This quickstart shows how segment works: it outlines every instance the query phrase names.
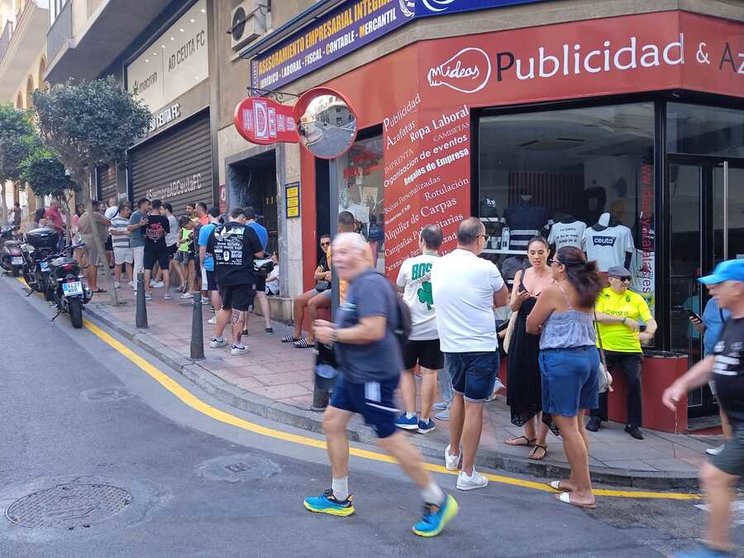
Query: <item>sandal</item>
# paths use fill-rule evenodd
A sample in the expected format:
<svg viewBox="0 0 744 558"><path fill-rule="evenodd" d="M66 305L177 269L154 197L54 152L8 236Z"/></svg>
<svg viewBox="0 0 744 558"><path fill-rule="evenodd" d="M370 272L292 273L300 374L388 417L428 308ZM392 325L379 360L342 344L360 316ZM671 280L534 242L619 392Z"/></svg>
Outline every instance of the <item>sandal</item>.
<svg viewBox="0 0 744 558"><path fill-rule="evenodd" d="M548 450L547 446L539 445L540 444L535 444L528 458L532 460L541 460L545 458L548 454ZM542 450L543 452L541 456L537 456L537 451Z"/></svg>
<svg viewBox="0 0 744 558"><path fill-rule="evenodd" d="M300 338L295 337L291 334L289 334L285 336L281 339L282 344L283 343L293 343L300 340Z"/></svg>
<svg viewBox="0 0 744 558"><path fill-rule="evenodd" d="M571 496L569 492L564 492L555 496L561 502L572 505L576 507L587 509L596 509L596 503L588 504L577 503L572 501L570 496Z"/></svg>
<svg viewBox="0 0 744 558"><path fill-rule="evenodd" d="M294 347L299 349L310 348L314 346L314 343L310 343L307 339L303 337L293 343Z"/></svg>
<svg viewBox="0 0 744 558"><path fill-rule="evenodd" d="M512 446L532 447L535 445L536 439L530 440L523 435L505 440L505 444ZM523 442L519 441L523 439Z"/></svg>
<svg viewBox="0 0 744 558"><path fill-rule="evenodd" d="M561 485L561 481L560 480L556 480L554 481L550 481L548 484L551 488L557 491L564 492L570 492L573 490L568 488Z"/></svg>
<svg viewBox="0 0 744 558"><path fill-rule="evenodd" d="M94 293L105 293L107 292L106 289L100 288L100 287L92 291Z"/></svg>

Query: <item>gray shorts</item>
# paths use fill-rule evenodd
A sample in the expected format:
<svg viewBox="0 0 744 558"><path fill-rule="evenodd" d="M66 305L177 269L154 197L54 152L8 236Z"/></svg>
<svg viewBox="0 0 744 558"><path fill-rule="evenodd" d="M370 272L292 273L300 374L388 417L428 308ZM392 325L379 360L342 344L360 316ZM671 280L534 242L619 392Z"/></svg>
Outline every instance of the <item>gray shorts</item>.
<svg viewBox="0 0 744 558"><path fill-rule="evenodd" d="M726 440L723 450L717 455L711 456L710 460L713 465L722 471L731 475L740 477L744 477L744 424L734 424L733 427L734 432L731 440Z"/></svg>

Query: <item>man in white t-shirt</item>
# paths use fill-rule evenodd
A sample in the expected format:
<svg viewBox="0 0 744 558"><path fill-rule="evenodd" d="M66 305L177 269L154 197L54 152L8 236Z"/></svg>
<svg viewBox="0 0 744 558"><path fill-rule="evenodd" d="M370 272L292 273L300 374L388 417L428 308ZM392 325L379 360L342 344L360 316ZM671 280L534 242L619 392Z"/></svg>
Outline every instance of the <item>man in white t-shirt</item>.
<svg viewBox="0 0 744 558"><path fill-rule="evenodd" d="M445 450L445 465L448 470L457 470L462 457L461 471L457 480L457 489L470 490L485 487L489 481L475 470L474 464L482 430L483 404L491 392L499 366L499 355L497 345L493 308L507 304L508 292L498 268L489 261L478 257L485 245L486 239L485 227L479 219L472 217L462 221L457 232L458 248L434 262L432 270L432 284L433 298L436 302L437 324L441 349L445 355L447 367L451 374L454 393L450 415L450 443Z"/></svg>
<svg viewBox="0 0 744 558"><path fill-rule="evenodd" d="M401 266L396 282L399 291L403 293L403 300L411 310L412 328L404 354L405 372L401 375L400 388L406 412L396 420L396 427L408 430L416 430L423 435L437 429L430 415L436 393L438 371L443 365L443 356L440 347L431 283L431 270L434 263L439 258L438 251L443 241L442 229L435 225L430 225L421 230L419 242L420 255L405 260ZM418 363L421 375L421 418L416 417L416 387L413 371Z"/></svg>

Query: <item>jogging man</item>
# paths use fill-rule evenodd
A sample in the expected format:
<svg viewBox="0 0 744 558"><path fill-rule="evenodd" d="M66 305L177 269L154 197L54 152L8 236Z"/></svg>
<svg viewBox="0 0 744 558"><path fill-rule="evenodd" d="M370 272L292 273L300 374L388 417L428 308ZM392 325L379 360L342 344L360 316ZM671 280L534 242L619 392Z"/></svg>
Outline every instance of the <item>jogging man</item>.
<svg viewBox="0 0 744 558"><path fill-rule="evenodd" d="M697 363L684 375L672 384L663 394L662 401L670 410L677 412L677 404L686 399L687 392L703 385L712 377L715 384L718 401L733 430L732 438L726 440L724 448L702 465L700 477L708 508L708 521L703 548L676 555L681 558L729 556L732 546L730 535L731 519L731 505L734 499L738 481L744 473L744 260L738 259L721 262L711 274L698 280L706 286L720 308L731 311L731 317L726 321L712 354Z"/></svg>
<svg viewBox="0 0 744 558"><path fill-rule="evenodd" d="M216 228L208 240L207 251L214 255L216 280L222 302L222 306L217 315L215 335L210 342L210 348L218 348L227 345L227 341L222 335L228 323L232 322L232 338L231 355L239 355L248 351L241 341L243 333L244 313L248 311L254 300L256 279L254 268L254 257L263 257L263 251L260 241L254 230L246 225L244 211L240 208L231 210L229 222Z"/></svg>
<svg viewBox="0 0 744 558"><path fill-rule="evenodd" d="M411 308L412 322L411 335L404 351L404 360L405 370L401 376L401 393L406 412L397 419L396 426L408 430L416 430L423 435L437 429L430 417L437 388L437 373L443 366L443 356L440 347L431 283L431 269L438 256L438 252L443 240L442 230L439 226L431 225L424 228L420 233L419 244L421 255L405 260L401 266L397 279L398 290L403 293L403 301ZM418 419L415 411L416 401L416 386L413 372L418 363L421 375L421 415Z"/></svg>
<svg viewBox="0 0 744 558"><path fill-rule="evenodd" d="M478 257L484 248L486 236L484 224L478 219L471 216L460 223L457 233L458 244L457 249L437 260L432 267L431 275L433 297L437 305L437 327L441 345L452 380L454 393L450 414L450 444L445 449L445 467L456 471L461 460L462 464L456 485L459 490L470 490L485 487L489 481L475 470L475 459L481 436L483 417L483 404L492 392L499 364L493 308L507 304L508 291L498 269L492 262Z"/></svg>
<svg viewBox="0 0 744 558"><path fill-rule="evenodd" d="M342 516L352 515L355 511L348 485L349 446L346 427L354 413L361 414L367 424L375 429L379 445L396 459L418 486L425 504L423 518L411 528L417 536L435 537L457 513L458 505L453 497L445 494L426 471L419 453L395 426L396 413L394 396L403 364L400 347L394 331L398 321L396 295L388 280L372 270L366 259L367 243L361 235L354 233L340 233L333 242L334 267L340 278L349 283L346 300L340 307L335 324L322 320L317 321L314 328L317 341L326 344L333 343L341 373L335 386L330 404L326 409L323 422L332 474L332 487L317 497L309 497L304 500L304 507L313 512Z"/></svg>

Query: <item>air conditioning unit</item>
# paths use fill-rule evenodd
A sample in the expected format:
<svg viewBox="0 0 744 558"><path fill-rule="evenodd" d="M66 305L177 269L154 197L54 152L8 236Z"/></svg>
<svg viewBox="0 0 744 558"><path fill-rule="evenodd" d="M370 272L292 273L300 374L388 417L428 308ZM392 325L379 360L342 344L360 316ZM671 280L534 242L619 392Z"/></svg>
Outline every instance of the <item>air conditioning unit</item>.
<svg viewBox="0 0 744 558"><path fill-rule="evenodd" d="M231 17L231 26L228 32L231 38L231 49L238 50L267 32L270 27L270 0L245 0L232 10Z"/></svg>

